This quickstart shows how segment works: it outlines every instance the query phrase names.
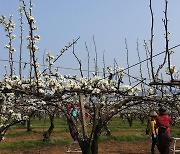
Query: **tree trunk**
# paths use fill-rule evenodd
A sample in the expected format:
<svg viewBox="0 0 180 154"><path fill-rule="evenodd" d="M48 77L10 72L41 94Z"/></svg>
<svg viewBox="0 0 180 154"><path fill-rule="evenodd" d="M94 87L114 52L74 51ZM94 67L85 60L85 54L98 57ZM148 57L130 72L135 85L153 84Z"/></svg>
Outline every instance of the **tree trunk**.
<svg viewBox="0 0 180 154"><path fill-rule="evenodd" d="M19 124L25 127L26 125L26 121L23 121Z"/></svg>
<svg viewBox="0 0 180 154"><path fill-rule="evenodd" d="M4 136L1 134L3 134L0 130L0 143L2 141Z"/></svg>
<svg viewBox="0 0 180 154"><path fill-rule="evenodd" d="M83 154L93 154L91 150L91 145L90 147L91 143L87 141L89 140L83 140L82 142L82 139L79 143L81 149Z"/></svg>
<svg viewBox="0 0 180 154"><path fill-rule="evenodd" d="M83 154L98 154L98 146L99 136L96 132L93 137L93 141L92 139L89 143L89 140L82 140L84 141L80 140L79 143L79 144Z"/></svg>
<svg viewBox="0 0 180 154"><path fill-rule="evenodd" d="M106 129L106 134L107 136L111 136L111 132L107 125L107 123L104 127L105 131Z"/></svg>
<svg viewBox="0 0 180 154"><path fill-rule="evenodd" d="M130 127L132 126L133 119L131 117L127 117L128 122Z"/></svg>
<svg viewBox="0 0 180 154"><path fill-rule="evenodd" d="M141 116L140 115L140 120L143 125L144 123L144 121L145 117Z"/></svg>
<svg viewBox="0 0 180 154"><path fill-rule="evenodd" d="M97 134L95 134L93 140L92 141L91 148L92 154L98 154L98 147L99 135Z"/></svg>
<svg viewBox="0 0 180 154"><path fill-rule="evenodd" d="M54 116L50 116L50 126L48 130L43 133L43 141L47 141L50 140L50 137L53 131L54 127Z"/></svg>
<svg viewBox="0 0 180 154"><path fill-rule="evenodd" d="M29 119L27 121L27 131L29 131L27 132L32 131L31 124L31 120L29 116Z"/></svg>

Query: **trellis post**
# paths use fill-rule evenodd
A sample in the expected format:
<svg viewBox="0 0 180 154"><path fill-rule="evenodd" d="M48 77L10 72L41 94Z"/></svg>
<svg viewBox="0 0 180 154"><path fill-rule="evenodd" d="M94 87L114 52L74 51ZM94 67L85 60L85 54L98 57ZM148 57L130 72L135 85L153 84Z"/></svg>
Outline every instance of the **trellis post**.
<svg viewBox="0 0 180 154"><path fill-rule="evenodd" d="M81 94L79 97L80 108L80 112L82 120L82 127L83 137L84 139L87 135L87 126L86 128L87 124L86 126L85 113L84 104L83 100L83 96Z"/></svg>

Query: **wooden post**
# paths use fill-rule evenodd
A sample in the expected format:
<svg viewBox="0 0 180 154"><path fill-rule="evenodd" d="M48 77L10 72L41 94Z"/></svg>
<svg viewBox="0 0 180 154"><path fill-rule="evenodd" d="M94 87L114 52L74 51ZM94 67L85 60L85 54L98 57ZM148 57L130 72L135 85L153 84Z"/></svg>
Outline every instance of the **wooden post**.
<svg viewBox="0 0 180 154"><path fill-rule="evenodd" d="M87 135L87 130L85 116L85 112L83 100L83 96L81 95L79 96L80 110L82 121L82 127L83 137L84 139Z"/></svg>

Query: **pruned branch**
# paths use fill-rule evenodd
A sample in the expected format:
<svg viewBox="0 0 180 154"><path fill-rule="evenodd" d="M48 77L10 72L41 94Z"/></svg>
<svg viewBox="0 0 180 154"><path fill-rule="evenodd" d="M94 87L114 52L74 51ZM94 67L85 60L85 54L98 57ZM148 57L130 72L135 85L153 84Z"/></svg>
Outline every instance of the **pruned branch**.
<svg viewBox="0 0 180 154"><path fill-rule="evenodd" d="M74 47L74 43L73 46L73 54L77 60L79 64L79 68L81 76L82 78L83 76L82 69L82 65L81 61L77 56L75 53Z"/></svg>

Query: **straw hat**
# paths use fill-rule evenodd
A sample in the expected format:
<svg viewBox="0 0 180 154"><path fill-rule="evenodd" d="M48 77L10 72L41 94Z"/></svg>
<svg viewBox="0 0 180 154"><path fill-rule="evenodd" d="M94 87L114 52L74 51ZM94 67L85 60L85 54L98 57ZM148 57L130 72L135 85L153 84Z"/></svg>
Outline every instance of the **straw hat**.
<svg viewBox="0 0 180 154"><path fill-rule="evenodd" d="M154 111L151 111L150 114L151 117L155 117L159 115Z"/></svg>

